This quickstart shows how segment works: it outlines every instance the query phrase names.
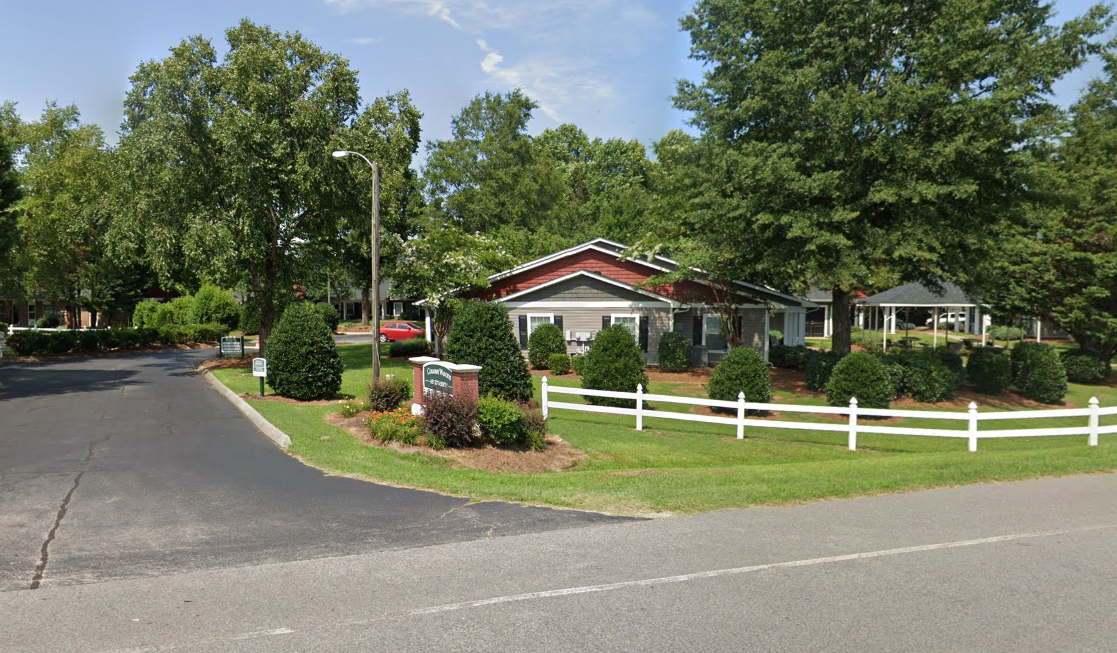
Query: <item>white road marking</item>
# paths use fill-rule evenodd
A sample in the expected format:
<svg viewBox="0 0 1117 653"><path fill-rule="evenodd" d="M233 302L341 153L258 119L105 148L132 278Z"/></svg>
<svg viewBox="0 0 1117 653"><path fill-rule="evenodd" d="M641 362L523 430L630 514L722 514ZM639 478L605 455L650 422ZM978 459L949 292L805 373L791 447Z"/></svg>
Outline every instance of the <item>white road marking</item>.
<svg viewBox="0 0 1117 653"><path fill-rule="evenodd" d="M975 546L1021 540L1117 528L1115 524L1005 535L976 539L923 545L775 563L700 572L672 576L518 594L417 609L410 612L412 616L427 615L478 607L548 598L610 591L634 587L642 587L745 574L774 569L793 568L910 554L931 551Z"/></svg>

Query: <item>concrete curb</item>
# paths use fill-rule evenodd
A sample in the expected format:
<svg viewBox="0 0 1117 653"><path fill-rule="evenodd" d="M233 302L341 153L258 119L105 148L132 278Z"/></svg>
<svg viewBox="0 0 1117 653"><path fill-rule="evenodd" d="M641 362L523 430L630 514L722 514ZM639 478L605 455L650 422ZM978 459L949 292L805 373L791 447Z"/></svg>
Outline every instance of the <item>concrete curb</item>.
<svg viewBox="0 0 1117 653"><path fill-rule="evenodd" d="M291 444L291 439L287 434L277 428L265 419L259 413L240 397L215 378L206 368L201 367L196 370L223 396L231 403L262 433L283 449L287 449Z"/></svg>

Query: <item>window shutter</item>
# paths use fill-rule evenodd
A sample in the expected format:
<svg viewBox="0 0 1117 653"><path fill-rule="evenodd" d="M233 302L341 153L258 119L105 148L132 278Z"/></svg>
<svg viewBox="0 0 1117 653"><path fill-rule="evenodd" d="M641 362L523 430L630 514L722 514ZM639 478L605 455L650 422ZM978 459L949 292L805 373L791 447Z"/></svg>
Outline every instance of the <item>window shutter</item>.
<svg viewBox="0 0 1117 653"><path fill-rule="evenodd" d="M702 345L703 327L703 316L696 312L694 316L693 329L693 345L698 346Z"/></svg>
<svg viewBox="0 0 1117 653"><path fill-rule="evenodd" d="M644 315L639 318L639 343L643 352L648 352L649 334L649 321Z"/></svg>
<svg viewBox="0 0 1117 653"><path fill-rule="evenodd" d="M739 315L735 315L733 319L734 319L734 330L738 337L743 344L744 341L744 334L742 333L743 325L743 318Z"/></svg>
<svg viewBox="0 0 1117 653"><path fill-rule="evenodd" d="M602 329L605 329L611 326L611 315L603 315L602 318Z"/></svg>
<svg viewBox="0 0 1117 653"><path fill-rule="evenodd" d="M518 318L519 342L521 349L527 349L528 329L528 319L526 315L520 315Z"/></svg>
<svg viewBox="0 0 1117 653"><path fill-rule="evenodd" d="M560 315L554 315L554 322L555 326L559 329L560 333L563 333L565 339L565 333L563 330L563 317Z"/></svg>

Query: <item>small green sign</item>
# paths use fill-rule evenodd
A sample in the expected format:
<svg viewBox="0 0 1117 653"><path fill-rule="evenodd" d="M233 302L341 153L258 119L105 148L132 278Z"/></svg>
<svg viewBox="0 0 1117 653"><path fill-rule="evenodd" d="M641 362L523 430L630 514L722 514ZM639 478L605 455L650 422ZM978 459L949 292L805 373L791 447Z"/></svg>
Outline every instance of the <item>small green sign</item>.
<svg viewBox="0 0 1117 653"><path fill-rule="evenodd" d="M252 363L253 375L255 377L267 377L267 361L263 358L255 358Z"/></svg>
<svg viewBox="0 0 1117 653"><path fill-rule="evenodd" d="M238 356L243 357L244 353L244 341L242 337L232 336L221 337L220 344L220 350L221 356Z"/></svg>
<svg viewBox="0 0 1117 653"><path fill-rule="evenodd" d="M436 392L442 394L453 395L453 371L444 365L436 363L431 363L424 366L423 381L423 385L426 392Z"/></svg>

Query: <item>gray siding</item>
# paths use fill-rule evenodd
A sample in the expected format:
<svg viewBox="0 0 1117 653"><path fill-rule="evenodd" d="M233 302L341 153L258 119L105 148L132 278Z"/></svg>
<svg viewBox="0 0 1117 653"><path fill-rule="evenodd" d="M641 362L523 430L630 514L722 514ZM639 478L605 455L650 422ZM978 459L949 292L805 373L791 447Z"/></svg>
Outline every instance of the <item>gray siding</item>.
<svg viewBox="0 0 1117 653"><path fill-rule="evenodd" d="M510 327L518 337L519 316L551 314L562 317L564 337L568 331L573 339L577 332L589 333L591 338L601 329L603 316L636 314L640 316L642 321L646 320L649 326L648 352L645 357L649 364L657 364L659 339L669 330L671 310L665 303L664 308L529 308L520 307L509 309ZM583 349L582 343L567 340L567 349L570 354L582 353Z"/></svg>
<svg viewBox="0 0 1117 653"><path fill-rule="evenodd" d="M624 301L637 302L653 300L645 295L586 276L581 276L565 280L529 293L517 298L520 301L571 301L582 302L605 301Z"/></svg>
<svg viewBox="0 0 1117 653"><path fill-rule="evenodd" d="M767 335L765 328L765 308L744 308L739 310L742 317L741 324L741 333L743 345L755 348L763 353ZM694 330L694 316L696 311L700 315L716 313L713 308L698 307L675 315L675 330L684 334L689 342L693 344ZM707 356L710 366L715 365L724 358L725 352L708 352Z"/></svg>

